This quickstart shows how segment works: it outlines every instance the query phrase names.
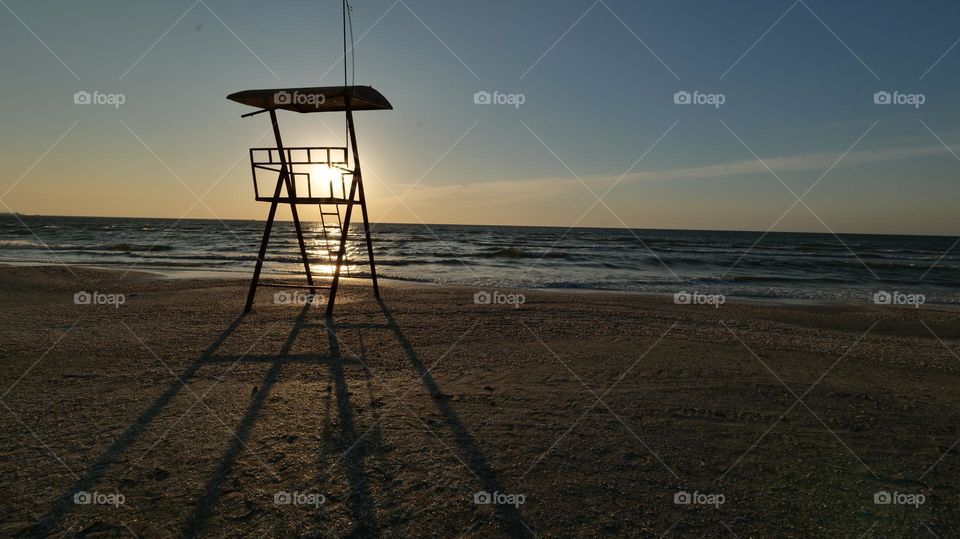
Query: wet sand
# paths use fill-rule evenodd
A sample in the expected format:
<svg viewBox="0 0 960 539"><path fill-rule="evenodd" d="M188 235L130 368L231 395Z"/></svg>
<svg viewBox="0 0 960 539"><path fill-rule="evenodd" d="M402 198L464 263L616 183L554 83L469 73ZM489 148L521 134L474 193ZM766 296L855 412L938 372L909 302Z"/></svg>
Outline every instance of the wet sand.
<svg viewBox="0 0 960 539"><path fill-rule="evenodd" d="M669 299L627 294L527 291L520 307L474 304L474 289L384 284L380 304L366 287L346 286L331 324L321 308L275 303L272 289L263 289L251 314L240 317L247 283L235 280L165 280L146 275L73 268L0 266L0 478L0 535L165 536L360 536L411 537L586 536L828 537L955 536L960 532L960 357L960 313L946 311L865 305L775 305L727 303L719 307L674 305ZM82 291L124 295L123 305L76 305L73 294ZM488 492L497 504L474 503ZM886 491L895 504L874 503Z"/></svg>

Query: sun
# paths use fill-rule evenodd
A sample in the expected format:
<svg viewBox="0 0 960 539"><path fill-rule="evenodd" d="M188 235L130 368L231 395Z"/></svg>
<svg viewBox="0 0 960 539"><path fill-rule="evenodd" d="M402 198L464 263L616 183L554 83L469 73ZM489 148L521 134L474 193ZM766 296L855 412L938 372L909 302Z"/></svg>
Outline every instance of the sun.
<svg viewBox="0 0 960 539"><path fill-rule="evenodd" d="M334 166L323 164L315 164L309 166L307 171L309 175L310 189L314 197L331 197L344 198L342 180L344 171Z"/></svg>

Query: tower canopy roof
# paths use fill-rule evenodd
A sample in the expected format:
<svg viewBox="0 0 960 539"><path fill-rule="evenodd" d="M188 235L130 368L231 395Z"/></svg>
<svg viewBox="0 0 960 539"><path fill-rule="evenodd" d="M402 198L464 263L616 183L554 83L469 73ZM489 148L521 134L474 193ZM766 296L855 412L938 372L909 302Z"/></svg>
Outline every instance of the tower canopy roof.
<svg viewBox="0 0 960 539"><path fill-rule="evenodd" d="M392 110L392 106L384 96L370 86L332 86L330 87L316 87L245 90L228 95L227 99L246 105L264 110L279 109L302 113L346 111L346 95L350 95L350 107L352 111L371 110Z"/></svg>

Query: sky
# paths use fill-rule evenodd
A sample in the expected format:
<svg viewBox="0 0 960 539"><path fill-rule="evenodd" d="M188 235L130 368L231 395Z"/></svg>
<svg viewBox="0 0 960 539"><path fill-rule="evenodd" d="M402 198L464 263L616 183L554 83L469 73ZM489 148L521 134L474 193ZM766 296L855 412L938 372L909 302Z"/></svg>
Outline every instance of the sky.
<svg viewBox="0 0 960 539"><path fill-rule="evenodd" d="M960 235L960 97L960 2L847 1L805 0L684 1L590 0L495 1L352 0L357 84L373 85L394 104L394 111L357 112L357 127L371 220L390 222L923 234ZM238 90L342 84L340 2L335 0L255 2L246 0L110 1L62 2L3 0L0 4L0 210L30 214L240 219L264 219L268 207L254 201L247 148L272 144L267 117L239 118L251 109L224 99ZM287 145L343 145L343 117L336 114L301 115L280 111L279 120ZM110 103L75 103L76 92L97 92ZM475 103L479 91L511 103Z"/></svg>

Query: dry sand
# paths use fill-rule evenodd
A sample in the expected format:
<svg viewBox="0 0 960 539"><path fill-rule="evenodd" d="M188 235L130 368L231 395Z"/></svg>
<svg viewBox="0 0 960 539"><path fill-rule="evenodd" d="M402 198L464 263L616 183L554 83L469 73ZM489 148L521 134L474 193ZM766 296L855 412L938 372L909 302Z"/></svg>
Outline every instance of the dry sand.
<svg viewBox="0 0 960 539"><path fill-rule="evenodd" d="M252 313L240 319L246 282L221 280L170 280L81 269L0 267L0 424L0 535L136 536L377 536L396 537L585 536L830 537L957 536L960 532L960 360L957 356L960 318L957 312L869 306L782 306L727 303L719 308L675 305L667 299L625 294L526 291L522 306L474 305L472 289L384 285L382 306L366 288L345 288L331 329L321 309L273 304L273 290L263 290ZM123 306L73 304L73 295L80 290L126 294ZM677 504L674 497L682 490L722 505ZM879 490L922 505L875 504ZM480 490L520 504L475 504ZM77 492L96 493L96 504L75 504ZM301 503L275 503L279 492Z"/></svg>

